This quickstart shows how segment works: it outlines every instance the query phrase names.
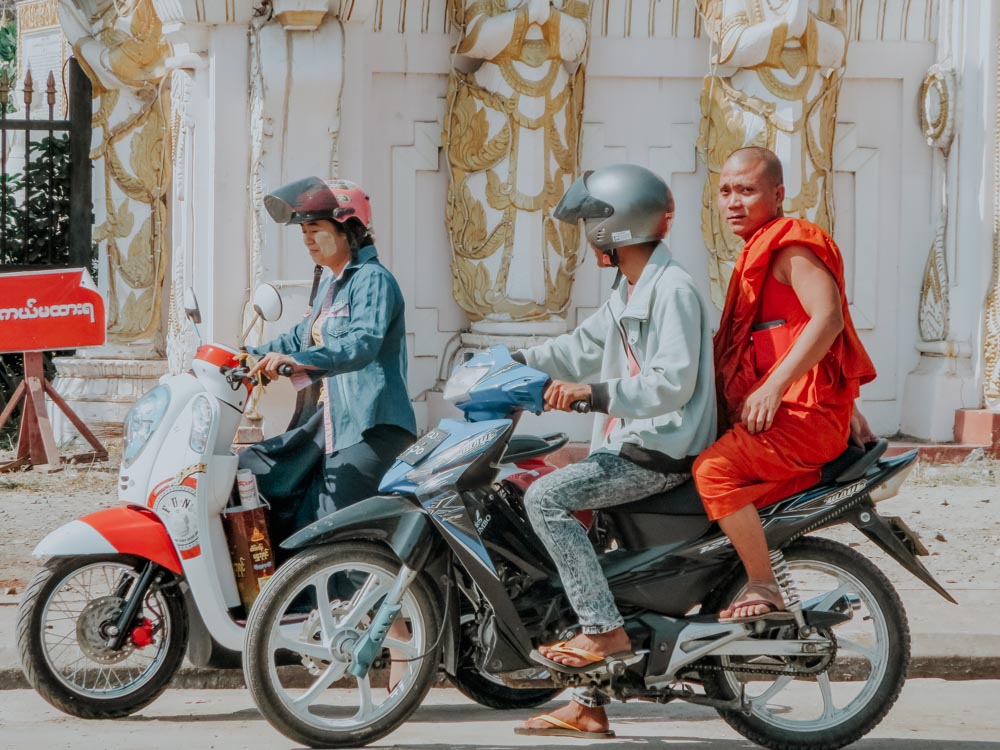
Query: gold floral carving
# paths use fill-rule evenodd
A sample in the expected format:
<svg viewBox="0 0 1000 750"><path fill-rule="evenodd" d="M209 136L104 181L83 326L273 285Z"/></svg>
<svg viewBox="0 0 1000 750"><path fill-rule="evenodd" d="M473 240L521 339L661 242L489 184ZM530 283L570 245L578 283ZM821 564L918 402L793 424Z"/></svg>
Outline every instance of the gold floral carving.
<svg viewBox="0 0 1000 750"><path fill-rule="evenodd" d="M160 327L162 289L169 261L167 199L171 165L169 88L161 85L170 48L163 37L160 21L150 0L127 0L111 5L103 15L98 40L106 51L99 60L87 60L78 48L76 53L93 84L96 103L93 125L99 141L91 153L92 160L103 160L105 221L94 229L94 241L104 245L108 264L108 337L111 342L125 343L157 335ZM114 79L122 85L118 88L107 88L91 66L106 65L103 80Z"/></svg>
<svg viewBox="0 0 1000 750"><path fill-rule="evenodd" d="M549 4L547 20L538 24L529 19L529 2L519 3L502 0L452 0L449 9L451 20L465 31L457 52L475 58L485 38L503 38L505 45L472 74L456 69L450 75L443 143L450 170L445 216L446 227L454 250L453 285L455 299L473 321L527 322L566 316L579 251L579 228L553 220L552 212L579 169L580 128L583 100L584 65L570 72L565 63L582 61L589 32L589 3L568 0L559 9ZM521 248L520 258L529 258L532 267L514 267L516 229L522 221L531 227L531 248ZM510 291L513 274L542 280L531 298ZM526 137L541 143L541 152L529 161L524 151ZM561 24L571 24L579 45L572 44L573 35L560 35Z"/></svg>
<svg viewBox="0 0 1000 750"><path fill-rule="evenodd" d="M948 338L950 319L949 284L946 250L946 240L948 221L947 198L947 183L948 161L955 130L954 94L957 84L955 72L949 67L937 63L930 68L921 85L919 97L919 113L921 128L928 144L941 151L944 161L945 180L942 186L942 204L937 229L925 266L918 310L918 317L921 339L927 342L944 341Z"/></svg>
<svg viewBox="0 0 1000 750"><path fill-rule="evenodd" d="M59 0L39 0L36 2L19 4L17 8L17 24L19 33L23 33L54 28L59 26L56 10Z"/></svg>
<svg viewBox="0 0 1000 750"><path fill-rule="evenodd" d="M837 101L846 57L847 16L843 0L815 0L797 36L790 37L787 7L762 0L699 0L714 43L713 72L705 80L701 100L702 117L697 147L709 170L703 193L702 218L703 235L709 254L709 271L713 302L721 309L732 268L743 243L719 219L715 200L721 168L731 152L746 146L760 146L785 153L791 147L791 163L785 163L787 188L791 174L798 177L799 191L786 193L784 213L809 219L832 233L834 220L832 170ZM772 35L765 55L755 58L754 42L745 42L749 32ZM716 69L717 64L728 66L725 75Z"/></svg>
<svg viewBox="0 0 1000 750"><path fill-rule="evenodd" d="M992 276L985 311L984 354L984 394L986 406L995 410L1000 408L1000 37L998 38L995 52L997 60L994 80L995 92L994 131L994 199Z"/></svg>

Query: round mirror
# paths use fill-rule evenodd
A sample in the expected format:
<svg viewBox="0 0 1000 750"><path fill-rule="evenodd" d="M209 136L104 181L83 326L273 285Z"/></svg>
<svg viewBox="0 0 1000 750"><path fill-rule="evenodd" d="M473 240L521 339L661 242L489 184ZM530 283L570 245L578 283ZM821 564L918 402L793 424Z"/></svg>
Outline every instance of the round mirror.
<svg viewBox="0 0 1000 750"><path fill-rule="evenodd" d="M276 288L269 284L263 284L254 291L252 303L255 313L264 320L269 322L277 320L281 317L282 311L282 303L280 294Z"/></svg>
<svg viewBox="0 0 1000 750"><path fill-rule="evenodd" d="M185 289L183 297L183 305L186 316L195 324L201 324L200 310L196 296L193 288L189 287Z"/></svg>

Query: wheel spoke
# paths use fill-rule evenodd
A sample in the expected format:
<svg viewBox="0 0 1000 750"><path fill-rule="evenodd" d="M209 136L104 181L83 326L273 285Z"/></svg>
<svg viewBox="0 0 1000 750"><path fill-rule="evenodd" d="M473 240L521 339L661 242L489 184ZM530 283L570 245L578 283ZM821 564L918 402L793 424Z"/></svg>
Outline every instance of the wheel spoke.
<svg viewBox="0 0 1000 750"><path fill-rule="evenodd" d="M859 655L866 659L873 668L879 665L881 661L875 648L870 648L850 639L838 635L837 639L838 649L850 653Z"/></svg>
<svg viewBox="0 0 1000 750"><path fill-rule="evenodd" d="M375 705L372 698L372 693L369 674L357 679L359 700L359 708L353 719L360 722L366 721L375 708Z"/></svg>
<svg viewBox="0 0 1000 750"><path fill-rule="evenodd" d="M333 662L326 669L313 683L305 693L291 700L291 702L296 709L302 710L307 708L315 702L323 692L327 690L331 685L343 675L347 665L340 662Z"/></svg>
<svg viewBox="0 0 1000 750"><path fill-rule="evenodd" d="M401 641L397 639L387 637L383 642L383 646L398 652L408 659L412 659L418 656L417 647L413 639L406 641Z"/></svg>
<svg viewBox="0 0 1000 750"><path fill-rule="evenodd" d="M285 649L294 653L311 657L315 659L327 661L331 660L330 650L321 643L304 641L293 638L279 631L273 639L271 644L272 650L272 654L279 649Z"/></svg>
<svg viewBox="0 0 1000 750"><path fill-rule="evenodd" d="M311 579L310 584L315 588L318 613L320 621L322 638L323 642L329 644L338 628L332 613L332 605L329 597L328 588L329 576L321 572Z"/></svg>
<svg viewBox="0 0 1000 750"><path fill-rule="evenodd" d="M823 700L823 713L820 720L826 720L832 717L835 713L837 708L834 702L829 675L825 673L817 676L817 681Z"/></svg>
<svg viewBox="0 0 1000 750"><path fill-rule="evenodd" d="M771 686L764 693L750 699L751 704L756 707L758 704L763 707L767 705L768 701L780 692L792 682L793 678L789 676L782 676L777 678Z"/></svg>
<svg viewBox="0 0 1000 750"><path fill-rule="evenodd" d="M389 585L380 585L379 579L372 575L350 602L350 608L340 619L340 627L345 628L357 627L362 617L382 598L388 593Z"/></svg>

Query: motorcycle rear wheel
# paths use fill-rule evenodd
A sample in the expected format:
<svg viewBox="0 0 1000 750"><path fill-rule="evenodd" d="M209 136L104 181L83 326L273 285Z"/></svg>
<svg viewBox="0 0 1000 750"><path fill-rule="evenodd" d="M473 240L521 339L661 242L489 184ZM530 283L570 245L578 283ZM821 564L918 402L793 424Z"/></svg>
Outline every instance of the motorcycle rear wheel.
<svg viewBox="0 0 1000 750"><path fill-rule="evenodd" d="M383 642L408 658L406 673L391 692L373 688L368 675L358 678L347 671L353 661L353 650L401 570L400 561L386 546L366 542L343 542L306 549L287 561L266 584L249 614L243 659L244 675L253 700L267 721L287 738L310 747L358 747L377 740L399 727L419 706L435 678L440 654L439 632L441 626L435 599L424 576L418 576L405 591L397 618L407 623L411 638L405 642L388 637ZM290 654L301 660L303 667L278 668ZM355 683L349 689L329 689L341 679Z"/></svg>
<svg viewBox="0 0 1000 750"><path fill-rule="evenodd" d="M740 695L741 679L751 704L749 716L740 711L719 710L725 721L744 737L760 745L777 750L835 750L853 743L871 731L883 719L898 698L905 680L910 654L909 628L902 602L886 576L869 560L849 547L826 539L807 537L782 550L803 603L850 613L852 618L830 629L838 648L832 665L814 677L794 678L789 676L739 675L733 672L705 670L701 675L707 696L730 701ZM704 605L703 612L716 612L742 593L747 581L742 575L719 589ZM715 662L747 667L752 665L722 657ZM785 691L790 684L795 690Z"/></svg>
<svg viewBox="0 0 1000 750"><path fill-rule="evenodd" d="M30 582L19 605L16 636L22 667L30 685L49 703L65 713L84 719L110 719L131 715L153 702L165 689L184 658L188 634L188 618L182 594L176 586L161 588L152 584L143 601L142 612L150 624L145 634L153 641L143 647L129 637L121 649L113 651L103 645L108 636L106 628L113 623L127 594L127 586L134 585L145 562L140 558L122 555L51 558Z"/></svg>

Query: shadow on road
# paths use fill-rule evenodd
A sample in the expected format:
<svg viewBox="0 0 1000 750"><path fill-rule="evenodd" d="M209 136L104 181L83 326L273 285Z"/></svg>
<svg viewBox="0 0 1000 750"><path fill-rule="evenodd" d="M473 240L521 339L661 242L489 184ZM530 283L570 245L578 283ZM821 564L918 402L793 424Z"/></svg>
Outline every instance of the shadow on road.
<svg viewBox="0 0 1000 750"><path fill-rule="evenodd" d="M679 705L666 709L662 706L631 704L626 706L613 706L609 712L618 737L612 741L603 741L595 745L603 750L631 750L641 747L653 747L674 750L741 750L758 747L751 742L741 739L708 739L695 736L674 736L664 737L647 734L632 734L645 724L667 722L680 724L718 720L713 710L699 706ZM423 706L409 719L408 724L441 724L453 726L463 723L504 725L491 733L493 742L455 744L449 743L413 743L412 747L422 750L524 750L523 737L515 744L513 732L513 724L543 709L532 711L503 712L472 705L450 704ZM867 738L851 746L864 750L1000 750L1000 742L908 738ZM167 722L192 723L265 721L257 710L250 708L227 713L135 716L123 720L131 722ZM554 750L577 746L577 741L560 738L535 737L531 746L537 750ZM393 735L378 742L380 746L393 745ZM509 732L512 743L495 742Z"/></svg>

